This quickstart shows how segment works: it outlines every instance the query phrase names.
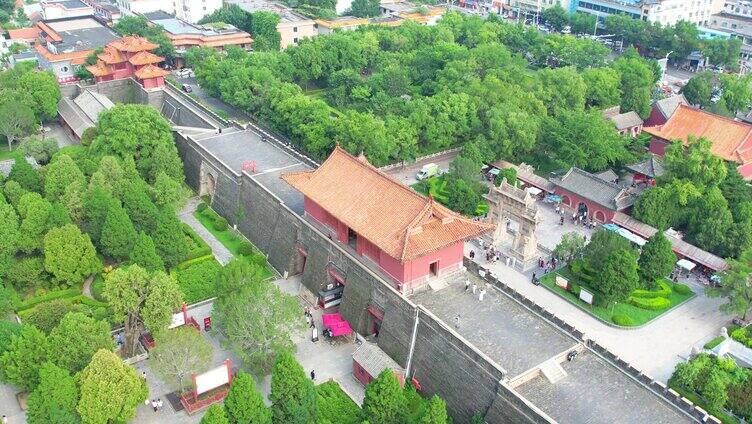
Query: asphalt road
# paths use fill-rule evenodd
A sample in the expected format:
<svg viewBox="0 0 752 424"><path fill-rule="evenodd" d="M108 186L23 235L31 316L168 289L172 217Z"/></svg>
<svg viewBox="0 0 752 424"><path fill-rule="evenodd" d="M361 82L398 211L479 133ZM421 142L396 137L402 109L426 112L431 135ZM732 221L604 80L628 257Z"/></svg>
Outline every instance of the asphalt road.
<svg viewBox="0 0 752 424"><path fill-rule="evenodd" d="M453 159L457 156L458 152L455 151L431 158L422 160L403 166L394 168L386 171L387 174L406 185L410 186L417 183L416 174L425 164L434 163L438 165L440 170L445 171L449 169L449 166Z"/></svg>

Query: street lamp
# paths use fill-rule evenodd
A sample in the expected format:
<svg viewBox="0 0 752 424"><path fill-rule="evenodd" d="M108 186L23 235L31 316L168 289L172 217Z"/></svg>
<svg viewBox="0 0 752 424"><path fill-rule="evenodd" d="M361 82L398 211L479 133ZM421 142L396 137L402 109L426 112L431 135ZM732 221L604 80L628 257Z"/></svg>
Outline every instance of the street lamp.
<svg viewBox="0 0 752 424"><path fill-rule="evenodd" d="M669 56L675 51L671 51L667 53L664 59L665 61L663 71L663 75L661 79L663 83L666 83L666 77L668 65L668 60Z"/></svg>

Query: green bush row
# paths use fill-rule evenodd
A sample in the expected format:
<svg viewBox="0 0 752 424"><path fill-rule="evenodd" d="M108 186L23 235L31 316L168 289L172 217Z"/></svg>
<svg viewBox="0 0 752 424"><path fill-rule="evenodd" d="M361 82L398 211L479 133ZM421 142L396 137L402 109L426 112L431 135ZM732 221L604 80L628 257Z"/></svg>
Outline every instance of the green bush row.
<svg viewBox="0 0 752 424"><path fill-rule="evenodd" d="M189 260L208 255L212 253L211 249L205 241L186 223L182 223L182 227L184 232L193 242L196 247L190 251L186 259Z"/></svg>
<svg viewBox="0 0 752 424"><path fill-rule="evenodd" d="M635 298L653 298L662 297L666 298L670 295L672 291L670 286L664 281L658 281L659 289L657 290L651 290L637 289L630 295Z"/></svg>
<svg viewBox="0 0 752 424"><path fill-rule="evenodd" d="M18 312L32 308L37 305L41 303L57 299L68 298L73 297L80 294L80 290L76 288L71 288L63 290L59 290L47 293L43 295L33 297L22 302L21 303L18 308Z"/></svg>
<svg viewBox="0 0 752 424"><path fill-rule="evenodd" d="M629 316L624 314L617 314L613 315L612 320L615 324L622 326L634 326L635 322L632 317Z"/></svg>
<svg viewBox="0 0 752 424"><path fill-rule="evenodd" d="M69 299L73 303L78 303L95 308L107 308L108 306L107 302L102 302L88 297L82 294L78 295Z"/></svg>
<svg viewBox="0 0 752 424"><path fill-rule="evenodd" d="M668 308L671 304L670 300L666 298L661 297L651 298L641 298L629 297L629 303L639 308L649 310L660 310Z"/></svg>
<svg viewBox="0 0 752 424"><path fill-rule="evenodd" d="M175 266L174 270L177 271L185 270L193 265L207 261L214 260L214 256L210 253L209 254L199 257L187 260Z"/></svg>

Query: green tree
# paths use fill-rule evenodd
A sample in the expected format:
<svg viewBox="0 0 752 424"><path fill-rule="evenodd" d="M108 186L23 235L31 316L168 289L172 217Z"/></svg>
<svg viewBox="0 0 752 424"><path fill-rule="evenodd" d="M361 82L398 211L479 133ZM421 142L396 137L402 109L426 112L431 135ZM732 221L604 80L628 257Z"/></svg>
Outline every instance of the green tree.
<svg viewBox="0 0 752 424"><path fill-rule="evenodd" d="M157 175L156 179L152 187L152 193L155 203L160 207L168 205L175 207L179 201L183 198L183 190L180 182L175 180L162 171L160 171Z"/></svg>
<svg viewBox="0 0 752 424"><path fill-rule="evenodd" d="M15 160L14 164L8 177L9 180L18 182L23 189L30 191L41 193L42 185L38 172L25 160L21 159L19 160Z"/></svg>
<svg viewBox="0 0 752 424"><path fill-rule="evenodd" d="M559 260L569 262L580 257L583 253L585 249L585 240L584 236L577 232L569 232L564 234L563 233L561 240L554 249L553 256Z"/></svg>
<svg viewBox="0 0 752 424"><path fill-rule="evenodd" d="M273 357L283 351L290 351L295 348L290 335L302 327L300 306L295 297L282 293L276 285L261 278L254 265L240 259L235 259L231 262L234 272L221 272L217 279L232 278L236 280L219 282L218 296L214 304L214 315L217 328L233 345L238 356L256 369L262 371L268 370Z"/></svg>
<svg viewBox="0 0 752 424"><path fill-rule="evenodd" d="M50 333L48 338L49 344L49 358L56 365L74 374L83 369L88 364L95 352L101 349L114 350L114 346L108 322L96 320L81 313L73 312L65 315L57 326Z"/></svg>
<svg viewBox="0 0 752 424"><path fill-rule="evenodd" d="M630 249L629 241L614 232L603 229L600 229L592 235L590 243L586 246L584 254L584 259L593 270L600 271L610 257L614 252L626 250ZM636 265L636 257L635 262Z"/></svg>
<svg viewBox="0 0 752 424"><path fill-rule="evenodd" d="M254 41L253 45L254 51L277 51L280 47L280 35L277 29L281 17L276 13L264 11L251 12L250 34L254 34Z"/></svg>
<svg viewBox="0 0 752 424"><path fill-rule="evenodd" d="M32 99L31 105L37 121L46 121L54 119L57 115L57 105L61 98L60 88L56 76L50 71L35 71L25 72L18 80L19 88L29 94Z"/></svg>
<svg viewBox="0 0 752 424"><path fill-rule="evenodd" d="M138 265L149 271L164 270L164 264L161 257L157 253L155 245L151 237L142 232L139 235L129 256L130 262Z"/></svg>
<svg viewBox="0 0 752 424"><path fill-rule="evenodd" d="M575 34L591 34L595 31L596 21L596 17L590 14L581 12L576 12L576 13L569 15L569 22L571 27L571 31Z"/></svg>
<svg viewBox="0 0 752 424"><path fill-rule="evenodd" d="M727 243L727 236L733 225L733 218L727 202L718 187L712 187L701 197L697 199L691 204L691 208L687 212L688 217L687 222L686 240L691 243L703 249L713 252L721 251Z"/></svg>
<svg viewBox="0 0 752 424"><path fill-rule="evenodd" d="M600 280L597 288L606 303L626 301L632 292L638 287L639 281L637 263L637 259L633 250L629 249L623 249L610 252L599 274Z"/></svg>
<svg viewBox="0 0 752 424"><path fill-rule="evenodd" d="M125 357L130 357L135 351L139 333L139 322L143 322L147 330L153 334L157 335L169 325L172 316L182 303L182 295L176 281L170 276L160 271L152 274L137 265L131 265L118 268L106 276L103 294L116 318L125 320L125 342L123 348Z"/></svg>
<svg viewBox="0 0 752 424"><path fill-rule="evenodd" d="M101 237L102 229L104 225L111 205L116 204L117 200L112 197L103 187L93 187L84 197L83 201L84 223L84 227L86 231L98 245Z"/></svg>
<svg viewBox="0 0 752 424"><path fill-rule="evenodd" d="M272 421L276 424L300 424L316 422L318 414L316 399L316 393L313 382L306 376L304 370L289 351L285 350L279 353L276 357L272 371L271 384L271 392L269 396L271 403Z"/></svg>
<svg viewBox="0 0 752 424"><path fill-rule="evenodd" d="M58 151L58 141L54 138L49 137L45 138L41 138L36 136L32 136L22 140L19 146L19 151L25 156L31 156L40 164L47 164L55 153Z"/></svg>
<svg viewBox="0 0 752 424"><path fill-rule="evenodd" d="M190 386L192 375L199 374L209 369L213 353L213 349L210 343L202 336L200 332L189 326L182 326L164 332L157 337L156 346L149 353L150 366L158 373L169 386L175 390L181 391Z"/></svg>
<svg viewBox="0 0 752 424"><path fill-rule="evenodd" d="M11 340L21 332L22 326L14 321L4 320L0 320L0 357L10 348Z"/></svg>
<svg viewBox="0 0 752 424"><path fill-rule="evenodd" d="M541 13L541 18L543 22L544 22L555 31L559 32L563 30L568 23L569 19L569 15L567 11L563 9L560 5L556 4L555 6L547 8Z"/></svg>
<svg viewBox="0 0 752 424"><path fill-rule="evenodd" d="M652 97L651 92L656 77L651 67L645 60L635 53L629 52L615 60L612 65L621 74L621 89L622 97L620 105L622 111L634 111L644 119L650 114Z"/></svg>
<svg viewBox="0 0 752 424"><path fill-rule="evenodd" d="M732 114L748 110L752 99L752 90L750 86L752 80L752 76L748 75L743 76L729 75L724 74L720 76L722 92L721 100Z"/></svg>
<svg viewBox="0 0 752 424"><path fill-rule="evenodd" d="M32 424L71 424L78 423L78 417L76 411L76 406L78 402L78 390L75 381L68 371L49 362L45 362L39 369L39 384L29 395L27 401L27 423Z"/></svg>
<svg viewBox="0 0 752 424"><path fill-rule="evenodd" d="M703 109L710 107L712 103L711 100L713 89L713 74L707 70L692 77L682 89L682 93L690 104L696 105Z"/></svg>
<svg viewBox="0 0 752 424"><path fill-rule="evenodd" d="M220 22L228 23L247 32L250 32L250 14L242 9L241 7L236 4L226 4L210 14L205 16L198 21L199 24L206 24Z"/></svg>
<svg viewBox="0 0 752 424"><path fill-rule="evenodd" d="M272 418L270 409L264 404L263 397L259 391L254 380L251 375L240 370L232 381L232 385L224 404L229 424L240 424L244 423L265 424L272 424Z"/></svg>
<svg viewBox="0 0 752 424"><path fill-rule="evenodd" d="M101 269L101 264L96 255L95 249L88 235L82 234L79 228L71 223L61 227L52 229L44 236L44 262L45 270L54 276L57 280L70 285L77 284L83 281L85 277L93 274Z"/></svg>
<svg viewBox="0 0 752 424"><path fill-rule="evenodd" d="M62 154L57 156L45 169L45 173L44 192L47 199L54 201L59 200L65 192L66 188L73 186L82 191L86 181L84 175L70 156L66 154Z"/></svg>
<svg viewBox="0 0 752 424"><path fill-rule="evenodd" d="M669 241L661 231L657 231L654 235L649 238L643 247L638 262L639 269L638 273L643 286L648 288L652 288L656 286L656 282L662 278L666 278L672 271L677 260Z"/></svg>
<svg viewBox="0 0 752 424"><path fill-rule="evenodd" d="M446 409L446 404L443 399L435 395L428 401L426 408L426 412L420 420L420 424L448 424L450 421Z"/></svg>
<svg viewBox="0 0 752 424"><path fill-rule="evenodd" d="M0 203L0 277L2 277L8 270L14 257L18 250L18 243L20 235L19 230L19 222L18 217L12 205Z"/></svg>
<svg viewBox="0 0 752 424"><path fill-rule="evenodd" d="M380 5L378 1L372 0L353 0L350 7L350 15L357 17L366 18L378 16L380 13Z"/></svg>
<svg viewBox="0 0 752 424"><path fill-rule="evenodd" d="M587 88L585 96L586 104L589 106L599 108L605 108L619 105L621 97L620 84L621 86L621 78L619 72L613 68L589 68L583 71L582 76Z"/></svg>
<svg viewBox="0 0 752 424"><path fill-rule="evenodd" d="M720 310L724 312L734 314L745 320L752 304L752 249L747 249L740 255L738 259L728 259L728 269L722 274L722 285L706 289L707 294L712 297L722 297L726 298L726 302L720 306Z"/></svg>
<svg viewBox="0 0 752 424"><path fill-rule="evenodd" d="M711 64L724 67L730 70L738 70L738 62L742 45L742 39L734 37L728 39L723 39L717 38L704 41L702 50L704 54L709 60Z"/></svg>
<svg viewBox="0 0 752 424"><path fill-rule="evenodd" d="M49 334L61 321L64 316L71 312L82 311L81 307L72 303L66 299L56 299L51 301L42 303L38 305L29 312L25 319L25 323L35 326L46 334Z"/></svg>
<svg viewBox="0 0 752 424"><path fill-rule="evenodd" d="M25 98L18 91L12 90L0 91L0 134L6 138L8 145L8 149L12 150L13 142L22 137L29 134L37 123L35 119L33 109L27 103L18 100Z"/></svg>
<svg viewBox="0 0 752 424"><path fill-rule="evenodd" d="M205 414L201 419L200 424L230 424L226 415L225 410L220 404L212 404L207 410Z"/></svg>
<svg viewBox="0 0 752 424"><path fill-rule="evenodd" d="M403 391L396 378L392 369L386 369L366 387L364 400L362 407L362 414L363 420L367 420L370 424L384 424L401 423L405 421L406 402Z"/></svg>
<svg viewBox="0 0 752 424"><path fill-rule="evenodd" d="M143 402L148 396L148 389L144 380L138 375L133 367L124 363L122 359L113 352L103 349L96 352L91 361L82 372L76 375L76 380L80 388L80 399L77 409L83 423L88 424L114 422L127 422L132 419L139 404Z"/></svg>
<svg viewBox="0 0 752 424"><path fill-rule="evenodd" d="M184 260L188 254L188 248L181 224L175 215L174 210L169 205L163 208L158 217L156 229L152 237L158 252L166 267L171 268Z"/></svg>
<svg viewBox="0 0 752 424"><path fill-rule="evenodd" d="M156 228L156 223L159 211L149 197L146 190L147 186L141 179L136 181L131 181L125 184L121 197L124 207L136 230L148 233L153 233Z"/></svg>
<svg viewBox="0 0 752 424"><path fill-rule="evenodd" d="M39 381L39 368L41 364L45 362L48 356L48 341L46 336L42 331L31 325L24 325L18 335L13 337L7 349L0 357L0 376L4 381L28 391L33 390L37 385Z"/></svg>
<svg viewBox="0 0 752 424"><path fill-rule="evenodd" d="M102 156L107 155L112 155L124 160L128 159L137 160L136 165L139 172L143 178L149 182L153 182L157 174L162 171L172 178L179 181L183 180L182 164L177 152L169 123L157 110L148 105L127 104L129 105L118 105L101 113L98 118L97 127L97 137L92 141L91 152Z"/></svg>
<svg viewBox="0 0 752 424"><path fill-rule="evenodd" d="M102 227L99 244L103 253L113 258L122 260L128 257L136 241L138 234L124 208L117 202L112 202L108 209L105 221Z"/></svg>
<svg viewBox="0 0 752 424"><path fill-rule="evenodd" d="M679 57L684 58L693 52L699 50L699 36L700 34L696 24L690 22L679 20L673 27L673 44L672 46L678 58Z"/></svg>
<svg viewBox="0 0 752 424"><path fill-rule="evenodd" d="M540 70L537 74L541 84L542 94L541 92L542 99L547 105L550 114L556 115L564 111L583 110L585 103L585 95L587 88L582 76L575 67L567 67L563 68L545 69Z"/></svg>
<svg viewBox="0 0 752 424"><path fill-rule="evenodd" d="M451 209L467 216L474 216L477 208L480 201L480 197L464 179L458 178L450 178L446 187L447 198L446 205Z"/></svg>

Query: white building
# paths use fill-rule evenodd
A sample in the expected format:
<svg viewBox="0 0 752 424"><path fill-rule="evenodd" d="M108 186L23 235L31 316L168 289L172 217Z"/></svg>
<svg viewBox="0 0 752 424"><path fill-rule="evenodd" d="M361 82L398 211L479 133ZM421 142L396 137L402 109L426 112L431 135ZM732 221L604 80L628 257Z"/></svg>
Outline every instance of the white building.
<svg viewBox="0 0 752 424"><path fill-rule="evenodd" d="M41 2L41 12L43 19L47 20L65 18L81 17L94 15L95 12L93 8L89 5L80 0L50 0Z"/></svg>
<svg viewBox="0 0 752 424"><path fill-rule="evenodd" d="M230 0L229 3L236 4L244 10L251 13L259 11L265 11L275 13L280 16L280 21L277 26L277 30L280 35L280 46L282 50L291 45L295 45L305 38L311 38L319 35L315 21L294 11L290 8L281 4L266 0Z"/></svg>
<svg viewBox="0 0 752 424"><path fill-rule="evenodd" d="M195 23L205 16L210 14L222 7L222 0L117 0L118 7L124 15L142 14L159 11L163 11L175 16L177 18L191 23Z"/></svg>
<svg viewBox="0 0 752 424"><path fill-rule="evenodd" d="M579 0L572 7L577 11L593 14L602 19L609 15L616 14L625 14L634 18L659 23L663 25L674 25L681 20L691 22L701 26L707 25L712 15L723 10L725 0Z"/></svg>
<svg viewBox="0 0 752 424"><path fill-rule="evenodd" d="M507 3L513 13L517 14L518 13L524 15L532 15L539 14L544 10L557 5L560 6L566 10L570 10L571 4L571 0L507 0Z"/></svg>

